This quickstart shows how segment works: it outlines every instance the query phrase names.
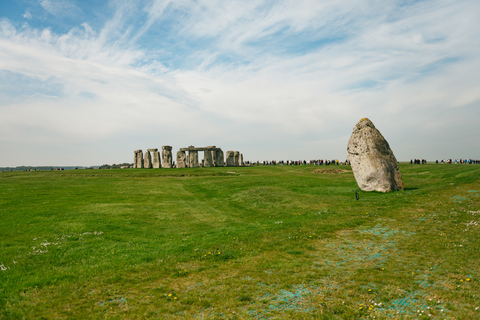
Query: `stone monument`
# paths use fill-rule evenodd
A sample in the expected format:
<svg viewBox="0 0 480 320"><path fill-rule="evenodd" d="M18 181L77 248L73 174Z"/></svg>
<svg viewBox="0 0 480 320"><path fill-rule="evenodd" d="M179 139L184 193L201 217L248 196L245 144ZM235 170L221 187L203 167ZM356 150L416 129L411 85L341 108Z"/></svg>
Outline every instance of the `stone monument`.
<svg viewBox="0 0 480 320"><path fill-rule="evenodd" d="M173 167L172 158L172 146L165 145L167 146L162 146L162 167L165 168L171 168Z"/></svg>
<svg viewBox="0 0 480 320"><path fill-rule="evenodd" d="M204 152L204 167L213 167L214 165L213 157L212 156L212 152L208 146Z"/></svg>
<svg viewBox="0 0 480 320"><path fill-rule="evenodd" d="M152 152L152 158L153 156L152 163L152 168L161 168L161 165L160 154L157 148L151 148L153 149L148 149L149 152Z"/></svg>
<svg viewBox="0 0 480 320"><path fill-rule="evenodd" d="M221 167L225 166L224 159L224 154L222 150L223 149L218 148L216 151L215 160L216 158L216 165L217 167Z"/></svg>
<svg viewBox="0 0 480 320"><path fill-rule="evenodd" d="M234 151L227 151L226 154L226 166L229 167L233 167L235 166L234 157Z"/></svg>
<svg viewBox="0 0 480 320"><path fill-rule="evenodd" d="M141 149L134 151L134 168L143 168L144 166L144 164L143 153Z"/></svg>
<svg viewBox="0 0 480 320"><path fill-rule="evenodd" d="M185 151L178 151L177 154L176 163L176 167L179 168L185 168L186 166L186 156Z"/></svg>
<svg viewBox="0 0 480 320"><path fill-rule="evenodd" d="M144 160L144 168L148 168L148 169L152 168L152 158L150 153L150 149L148 149L146 153L145 151Z"/></svg>
<svg viewBox="0 0 480 320"><path fill-rule="evenodd" d="M348 143L347 149L348 155L356 181L360 189L364 191L372 191L389 192L393 190L403 190L403 185L397 161L388 143L379 131L368 118L362 118L355 126Z"/></svg>

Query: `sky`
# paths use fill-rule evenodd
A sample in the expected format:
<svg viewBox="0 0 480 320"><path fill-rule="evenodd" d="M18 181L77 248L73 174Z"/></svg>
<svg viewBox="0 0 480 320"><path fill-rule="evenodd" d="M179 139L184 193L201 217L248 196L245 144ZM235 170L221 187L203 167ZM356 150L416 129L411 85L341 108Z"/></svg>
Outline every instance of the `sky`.
<svg viewBox="0 0 480 320"><path fill-rule="evenodd" d="M251 0L100 1L88 0L0 0L0 166L83 166L133 162L134 150L172 146L174 151L192 145L199 147L214 145L225 150L238 150L250 161L276 160L345 159L348 140L356 123L364 117L369 118L386 139L398 160L464 158L480 159L480 0L317 0L273 1Z"/></svg>

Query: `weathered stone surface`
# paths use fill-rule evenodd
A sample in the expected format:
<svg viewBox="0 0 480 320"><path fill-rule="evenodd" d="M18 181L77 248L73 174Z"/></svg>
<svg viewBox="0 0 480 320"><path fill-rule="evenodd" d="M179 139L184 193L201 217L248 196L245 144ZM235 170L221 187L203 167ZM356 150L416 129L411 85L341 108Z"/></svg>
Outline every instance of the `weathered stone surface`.
<svg viewBox="0 0 480 320"><path fill-rule="evenodd" d="M239 153L238 166L243 166L243 154L241 153Z"/></svg>
<svg viewBox="0 0 480 320"><path fill-rule="evenodd" d="M204 167L212 167L213 165L212 152L211 150L207 150L205 151L204 152Z"/></svg>
<svg viewBox="0 0 480 320"><path fill-rule="evenodd" d="M162 146L162 167L165 168L172 168L173 166L172 151L172 147L167 145L168 146Z"/></svg>
<svg viewBox="0 0 480 320"><path fill-rule="evenodd" d="M158 151L158 148L151 148L147 149L147 151L152 152Z"/></svg>
<svg viewBox="0 0 480 320"><path fill-rule="evenodd" d="M185 151L177 151L176 163L176 167L179 168L185 168L186 166L186 156Z"/></svg>
<svg viewBox="0 0 480 320"><path fill-rule="evenodd" d="M152 160L151 155L149 151L147 151L144 156L144 168L152 168Z"/></svg>
<svg viewBox="0 0 480 320"><path fill-rule="evenodd" d="M238 151L234 151L234 166L239 166L240 154L240 152Z"/></svg>
<svg viewBox="0 0 480 320"><path fill-rule="evenodd" d="M144 168L144 163L143 154L142 150L136 150L135 153L135 157L134 168Z"/></svg>
<svg viewBox="0 0 480 320"><path fill-rule="evenodd" d="M211 161L211 166L214 167L216 166L216 154L217 148L214 146L210 146L208 151L204 151L207 153L207 152L210 153Z"/></svg>
<svg viewBox="0 0 480 320"><path fill-rule="evenodd" d="M137 153L138 152L134 151L134 157L133 164L133 168L136 168L137 166Z"/></svg>
<svg viewBox="0 0 480 320"><path fill-rule="evenodd" d="M157 148L156 150L158 151L153 151L152 154L152 167L155 168L161 168L161 164L160 153Z"/></svg>
<svg viewBox="0 0 480 320"><path fill-rule="evenodd" d="M234 157L234 151L227 151L226 154L226 166L229 167L233 167L235 166Z"/></svg>
<svg viewBox="0 0 480 320"><path fill-rule="evenodd" d="M224 159L224 154L222 150L221 149L217 149L216 152L216 165L217 167L221 167L225 166Z"/></svg>
<svg viewBox="0 0 480 320"><path fill-rule="evenodd" d="M397 161L386 140L369 119L363 117L355 126L347 146L348 158L350 161L355 178L360 189L364 191L372 191L389 192L393 190L403 190L403 185L398 167Z"/></svg>
<svg viewBox="0 0 480 320"><path fill-rule="evenodd" d="M194 150L190 151L189 152L189 167L193 168L198 167L199 167L198 156L198 151L192 151Z"/></svg>

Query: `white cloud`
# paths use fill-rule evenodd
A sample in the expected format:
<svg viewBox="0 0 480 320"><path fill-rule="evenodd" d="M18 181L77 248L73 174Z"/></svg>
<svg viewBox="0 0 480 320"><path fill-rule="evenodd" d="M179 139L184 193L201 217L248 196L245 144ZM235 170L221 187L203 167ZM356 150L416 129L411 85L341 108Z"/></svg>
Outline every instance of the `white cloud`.
<svg viewBox="0 0 480 320"><path fill-rule="evenodd" d="M23 17L24 18L28 20L32 19L32 17L31 13L27 10L28 11L24 11L26 12L22 15Z"/></svg>
<svg viewBox="0 0 480 320"><path fill-rule="evenodd" d="M77 6L70 1L66 0L42 0L40 1L39 2L40 6L46 11L55 16L65 16L63 15L70 16L76 14L79 10Z"/></svg>

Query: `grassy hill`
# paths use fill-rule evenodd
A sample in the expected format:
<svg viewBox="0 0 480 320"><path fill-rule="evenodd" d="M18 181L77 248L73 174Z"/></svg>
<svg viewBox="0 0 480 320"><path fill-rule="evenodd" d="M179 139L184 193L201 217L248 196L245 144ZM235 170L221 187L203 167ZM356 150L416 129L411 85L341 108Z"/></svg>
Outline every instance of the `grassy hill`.
<svg viewBox="0 0 480 320"><path fill-rule="evenodd" d="M0 318L9 319L82 319L112 318L117 319L310 319L474 319L480 317L480 195L480 165L419 165L401 164L400 168L406 190L392 193L360 192L349 166L278 166L231 168L146 169L0 172ZM355 200L355 191L359 191L360 199Z"/></svg>

